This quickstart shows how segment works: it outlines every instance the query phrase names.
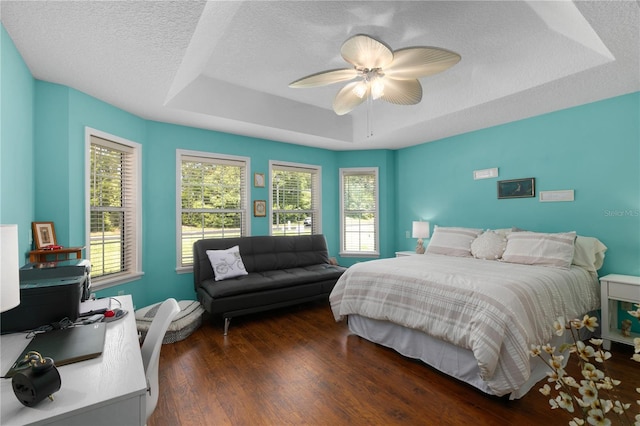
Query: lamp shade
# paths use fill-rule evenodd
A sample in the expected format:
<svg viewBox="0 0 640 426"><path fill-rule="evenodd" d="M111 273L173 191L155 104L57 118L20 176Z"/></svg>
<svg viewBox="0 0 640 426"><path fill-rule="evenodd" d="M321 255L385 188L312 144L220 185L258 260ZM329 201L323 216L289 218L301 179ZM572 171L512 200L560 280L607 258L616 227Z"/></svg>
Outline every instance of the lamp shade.
<svg viewBox="0 0 640 426"><path fill-rule="evenodd" d="M413 221L412 226L412 238L429 238L430 234L430 226L429 222L417 221Z"/></svg>
<svg viewBox="0 0 640 426"><path fill-rule="evenodd" d="M0 312L4 312L18 306L20 302L19 261L18 234L17 225L0 225L0 287L1 291L0 296Z"/></svg>

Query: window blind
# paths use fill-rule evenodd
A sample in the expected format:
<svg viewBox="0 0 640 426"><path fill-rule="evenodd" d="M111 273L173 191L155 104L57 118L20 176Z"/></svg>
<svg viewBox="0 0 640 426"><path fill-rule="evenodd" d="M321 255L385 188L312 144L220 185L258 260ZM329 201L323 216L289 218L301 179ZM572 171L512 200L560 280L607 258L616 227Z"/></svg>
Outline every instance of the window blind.
<svg viewBox="0 0 640 426"><path fill-rule="evenodd" d="M272 205L272 235L293 235L316 234L321 233L321 218L320 213L321 209L320 168L311 166L282 164L273 163L271 169Z"/></svg>
<svg viewBox="0 0 640 426"><path fill-rule="evenodd" d="M91 135L90 156L90 258L92 266L92 278L97 278L130 272L136 268L136 259L137 243L135 228L138 202L137 198L134 148Z"/></svg>
<svg viewBox="0 0 640 426"><path fill-rule="evenodd" d="M178 257L178 267L193 265L193 255L192 248L195 241L205 238L228 238L248 235L247 192L247 161L243 159L226 158L214 155L208 156L204 152L202 156L184 154L180 155L180 217Z"/></svg>
<svg viewBox="0 0 640 426"><path fill-rule="evenodd" d="M341 226L342 253L378 253L378 195L377 168L370 169L341 169L341 185L342 189L341 200L342 209Z"/></svg>

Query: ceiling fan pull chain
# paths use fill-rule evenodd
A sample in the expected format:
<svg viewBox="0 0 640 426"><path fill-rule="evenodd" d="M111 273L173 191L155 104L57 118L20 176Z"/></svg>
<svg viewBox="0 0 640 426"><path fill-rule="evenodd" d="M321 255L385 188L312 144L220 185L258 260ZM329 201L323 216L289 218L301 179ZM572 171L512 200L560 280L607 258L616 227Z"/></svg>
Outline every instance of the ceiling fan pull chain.
<svg viewBox="0 0 640 426"><path fill-rule="evenodd" d="M367 131L366 129L367 134L367 138L368 138L373 136L373 100L371 96L368 96L367 99Z"/></svg>

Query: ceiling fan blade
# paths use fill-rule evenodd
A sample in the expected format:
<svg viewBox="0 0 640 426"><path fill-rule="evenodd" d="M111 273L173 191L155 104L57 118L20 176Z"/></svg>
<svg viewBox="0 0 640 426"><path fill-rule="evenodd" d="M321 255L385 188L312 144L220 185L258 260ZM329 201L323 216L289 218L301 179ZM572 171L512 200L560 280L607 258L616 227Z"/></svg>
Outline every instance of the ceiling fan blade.
<svg viewBox="0 0 640 426"><path fill-rule="evenodd" d="M394 58L391 64L383 70L385 75L396 79L412 79L419 78L435 74L443 71L458 63L461 59L460 54L443 49L432 47L416 47L412 48L400 49L394 52Z"/></svg>
<svg viewBox="0 0 640 426"><path fill-rule="evenodd" d="M294 88L308 88L322 86L340 82L350 80L356 77L358 73L355 69L349 68L351 69L341 69L325 71L317 73L304 77L289 84L289 87Z"/></svg>
<svg viewBox="0 0 640 426"><path fill-rule="evenodd" d="M359 68L366 68L370 69L377 68L382 68L390 64L394 58L394 54L389 47L381 42L366 35L359 34L352 37L345 41L341 48L342 57L348 62Z"/></svg>
<svg viewBox="0 0 640 426"><path fill-rule="evenodd" d="M366 100L369 94L368 91L361 97L355 94L354 89L360 82L353 82L346 85L340 90L334 99L333 104L333 108L336 114L341 115L345 115L351 111Z"/></svg>
<svg viewBox="0 0 640 426"><path fill-rule="evenodd" d="M390 103L402 105L413 105L419 103L422 97L422 88L420 83L417 79L409 80L398 80L385 77L384 82L384 95L380 98Z"/></svg>

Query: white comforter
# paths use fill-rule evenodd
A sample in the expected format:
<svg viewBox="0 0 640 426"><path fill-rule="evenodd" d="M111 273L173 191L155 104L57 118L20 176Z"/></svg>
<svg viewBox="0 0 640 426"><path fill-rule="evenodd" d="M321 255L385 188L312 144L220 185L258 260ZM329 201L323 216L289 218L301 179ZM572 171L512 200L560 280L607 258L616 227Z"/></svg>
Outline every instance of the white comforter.
<svg viewBox="0 0 640 426"><path fill-rule="evenodd" d="M496 395L503 395L518 389L530 376L530 345L547 343L552 338L554 320L558 317L575 318L600 307L598 277L579 267L572 266L570 270L439 255L421 255L378 260L356 264L348 269L339 280L330 296L331 309L337 321L353 313L375 319L388 321L423 332L472 351L478 363L482 378Z"/></svg>

